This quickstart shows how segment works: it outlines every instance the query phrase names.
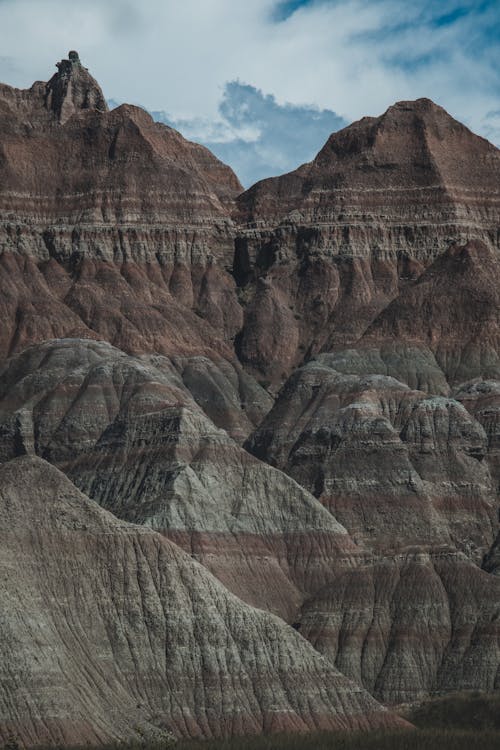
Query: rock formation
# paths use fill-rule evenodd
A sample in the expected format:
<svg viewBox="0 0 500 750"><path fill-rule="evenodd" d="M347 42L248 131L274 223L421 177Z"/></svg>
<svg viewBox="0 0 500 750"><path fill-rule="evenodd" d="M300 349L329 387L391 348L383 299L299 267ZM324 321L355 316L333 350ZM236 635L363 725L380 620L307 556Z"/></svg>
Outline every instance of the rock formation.
<svg viewBox="0 0 500 750"><path fill-rule="evenodd" d="M288 382L272 410L249 441L249 449L260 458L285 471L318 497L356 538L378 549L393 553L412 545L427 546L443 545L458 548L479 564L494 539L497 522L497 504L496 489L484 458L488 449L487 437L482 427L458 401L440 396L429 397L387 376L344 375L329 366L329 355L320 355L319 359L298 370Z"/></svg>
<svg viewBox="0 0 500 750"><path fill-rule="evenodd" d="M86 109L91 109L107 112L108 107L101 89L95 80L82 65L77 51L69 51L68 58L57 63L58 72L47 83L45 95L45 107L54 114L60 123L64 123L74 114Z"/></svg>
<svg viewBox="0 0 500 750"><path fill-rule="evenodd" d="M80 493L61 472L40 459L23 457L0 466L1 601L0 740L14 733L24 744L77 744L146 737L226 735L267 731L399 726L405 724L336 670L301 637L279 619L243 604L175 545L150 530L119 521Z"/></svg>
<svg viewBox="0 0 500 750"><path fill-rule="evenodd" d="M498 281L500 153L451 118L428 100L394 105L381 119L366 118L332 137L315 160L292 174L261 182L238 198L240 216L248 223L236 246L235 269L248 301L238 348L243 361L278 384L300 361L314 359L289 376L272 410L246 444L255 455L288 473L317 497L347 529L356 542L374 553L369 563L347 570L304 605L299 621L302 633L343 670L383 701L413 700L426 691L498 686L496 647L485 646L497 617L499 596L496 582L479 568L498 570L498 480L496 392L498 373ZM462 616L467 601L467 626Z"/></svg>
<svg viewBox="0 0 500 750"><path fill-rule="evenodd" d="M154 122L144 110L126 104L108 113L98 86L77 60L66 60L48 84L35 84L29 91L0 87L0 129L2 133L0 168L0 313L3 323L0 333L0 358L35 342L56 337L104 338L127 351L200 356L210 360L209 367L219 380L233 380L226 390L226 400L237 405L231 421L218 422L241 440L269 407L269 400L249 375L244 375L232 349L232 341L241 327L243 315L232 276L225 270L232 265L234 231L227 204L242 188L233 172L204 148L185 140L177 131ZM247 417L239 403L260 399L262 404Z"/></svg>
<svg viewBox="0 0 500 750"><path fill-rule="evenodd" d="M245 223L236 247L235 273L249 300L245 312L245 324L239 341L241 358L253 369L278 382L306 358L318 352L350 344L362 335L377 314L451 244L477 239L498 250L500 244L499 225L500 221L499 150L450 117L442 108L423 98L414 102L399 102L378 118L366 117L332 136L313 161L284 176L261 181L238 197L238 218Z"/></svg>
<svg viewBox="0 0 500 750"><path fill-rule="evenodd" d="M247 445L257 456L282 469L317 496L363 548L372 551L361 563L341 572L304 605L298 620L301 632L342 671L365 686L380 700L392 703L415 700L432 691L459 689L498 689L499 652L496 645L499 635L500 585L480 568L484 556L489 552L487 569L494 568L497 552L490 551L498 526L497 482L493 482L487 461L488 439L483 428L458 401L413 390L390 376L346 374L334 370L339 356L326 354L293 373L273 408Z"/></svg>
<svg viewBox="0 0 500 750"><path fill-rule="evenodd" d="M40 456L62 469L81 490L120 518L159 530L207 566L228 588L249 603L265 608L293 622L302 603L329 581L335 568L350 565L359 551L341 525L312 496L284 474L254 459L231 440L225 431L216 428L197 405L166 358L131 357L102 342L68 340L39 344L8 360L0 374L0 458L5 461L21 453Z"/></svg>
<svg viewBox="0 0 500 750"><path fill-rule="evenodd" d="M499 416L500 152L427 99L396 104L379 118L365 118L331 137L314 160L287 175L262 181L244 193L234 173L208 152L129 104L109 111L100 87L72 51L48 83L37 82L27 91L0 85L0 586L0 737L14 732L25 744L92 743L166 734L207 737L249 732L400 725L377 701L393 705L443 690L500 689Z"/></svg>

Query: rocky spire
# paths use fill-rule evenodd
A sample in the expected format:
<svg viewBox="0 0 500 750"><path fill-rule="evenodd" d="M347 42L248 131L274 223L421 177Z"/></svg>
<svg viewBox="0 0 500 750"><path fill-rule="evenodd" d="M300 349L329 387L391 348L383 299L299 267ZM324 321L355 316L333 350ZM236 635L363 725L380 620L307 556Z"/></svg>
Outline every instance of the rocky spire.
<svg viewBox="0 0 500 750"><path fill-rule="evenodd" d="M108 108L102 90L96 81L81 64L78 52L70 51L67 59L62 60L56 64L58 70L46 85L45 102L46 107L53 112L61 124L67 121L72 114L83 109L96 109L107 112Z"/></svg>

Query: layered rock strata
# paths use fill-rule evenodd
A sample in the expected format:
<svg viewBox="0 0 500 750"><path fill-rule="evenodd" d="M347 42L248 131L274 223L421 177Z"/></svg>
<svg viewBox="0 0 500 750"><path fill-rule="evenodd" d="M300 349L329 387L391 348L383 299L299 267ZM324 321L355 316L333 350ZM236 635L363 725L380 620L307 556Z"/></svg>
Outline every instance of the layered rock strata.
<svg viewBox="0 0 500 750"><path fill-rule="evenodd" d="M22 452L47 459L64 471L78 487L120 518L155 529L179 545L243 600L282 616L342 670L387 702L413 700L439 689L495 688L500 656L492 645L499 636L500 582L476 567L495 539L496 501L484 455L487 449L485 432L460 403L444 398L431 399L390 378L345 376L314 362L298 373L252 440L264 459L279 465L319 497L320 502L283 473L252 458L209 422L168 362L159 357L130 357L102 342L55 341L35 346L8 360L0 374L0 457L5 462ZM472 665L465 671L462 661L470 650ZM488 591L489 607L482 607L482 588ZM464 631L464 607L471 627ZM431 639L435 628L441 631L439 639Z"/></svg>
<svg viewBox="0 0 500 750"><path fill-rule="evenodd" d="M488 450L487 437L481 425L470 415L462 404L450 398L428 395L412 390L392 377L348 375L335 371L336 357L325 354L297 371L287 383L274 407L247 443L251 452L286 472L319 498L354 536L377 549L396 552L410 545L428 546L449 545L462 551L478 564L493 541L497 524L497 495L485 457Z"/></svg>
<svg viewBox="0 0 500 750"><path fill-rule="evenodd" d="M451 244L477 239L496 249L500 248L500 151L449 116L442 108L423 98L414 102L399 102L379 118L364 118L332 136L312 162L287 175L261 181L238 197L238 221L247 223L237 239L234 274L245 291L245 322L239 345L240 356L250 367L278 383L298 364L313 354L354 343L383 308Z"/></svg>
<svg viewBox="0 0 500 750"><path fill-rule="evenodd" d="M342 572L304 604L298 622L302 633L343 671L385 702L413 701L431 692L459 689L497 689L499 685L500 588L497 580L480 568L493 572L498 564L497 546L490 550L498 529L497 484L492 478L487 459L489 443L486 432L459 401L444 396L429 396L385 375L348 374L335 370L340 355L324 355L295 372L282 390L276 404L246 445L255 455L288 473L317 497L347 529L356 542L373 553L360 564Z"/></svg>
<svg viewBox="0 0 500 750"><path fill-rule="evenodd" d="M0 581L2 604L0 650L0 740L13 734L25 745L73 745L135 739L158 741L173 736L224 736L245 733L404 726L404 722L381 707L368 694L338 672L301 637L279 619L243 604L175 545L149 529L128 524L107 513L76 489L61 472L38 458L23 457L0 466L0 554L3 572Z"/></svg>
<svg viewBox="0 0 500 750"><path fill-rule="evenodd" d="M341 525L306 491L287 476L250 456L205 416L184 385L179 374L164 357L131 357L103 342L65 340L36 345L7 361L0 371L0 459L6 461L21 453L40 456L61 468L82 491L121 519L150 526L172 539L211 570L230 589L246 601L269 610L292 622L305 599L321 589L331 578L335 569L351 565L361 552Z"/></svg>
<svg viewBox="0 0 500 750"><path fill-rule="evenodd" d="M499 688L500 564L498 526L498 464L500 152L427 100L397 103L379 118L365 118L331 137L316 159L288 175L263 181L244 193L231 170L206 151L128 104L109 112L101 90L73 51L48 83L37 82L27 91L0 85L0 478L3 609L0 638L0 734L17 733L26 744L98 742L170 733L203 737L249 732L395 725L365 691L390 704L415 700L434 691ZM275 404L261 384L275 392L285 382Z"/></svg>
<svg viewBox="0 0 500 750"><path fill-rule="evenodd" d="M233 172L203 147L185 140L178 132L155 122L139 107L124 105L109 113L97 83L75 59L61 62L59 70L48 84L37 83L28 91L0 87L0 128L2 135L0 166L0 313L3 323L0 333L0 359L32 343L56 337L102 338L131 353L154 352L184 358L186 370L199 380L186 357L204 358L209 369L221 381L235 380L238 387L228 383L225 411L233 410L229 421L219 417L218 423L241 441L269 407L268 399L237 362L232 343L242 324L243 312L237 299L235 282L226 269L232 265L234 228L227 205L242 188ZM245 414L243 404L260 398L261 405Z"/></svg>

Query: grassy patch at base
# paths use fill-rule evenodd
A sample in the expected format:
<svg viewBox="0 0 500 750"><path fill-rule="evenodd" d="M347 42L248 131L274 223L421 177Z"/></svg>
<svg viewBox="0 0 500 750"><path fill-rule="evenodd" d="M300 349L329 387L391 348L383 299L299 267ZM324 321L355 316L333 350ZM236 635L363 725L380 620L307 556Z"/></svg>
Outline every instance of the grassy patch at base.
<svg viewBox="0 0 500 750"><path fill-rule="evenodd" d="M415 729L415 730L390 732L342 733L325 733L305 735L284 735L235 738L223 741L181 742L176 746L177 750L470 750L473 746L483 750L500 750L500 731L495 731Z"/></svg>
<svg viewBox="0 0 500 750"><path fill-rule="evenodd" d="M420 706L406 713L404 717L420 728L431 729L469 729L477 731L484 730L495 730L500 732L500 692L492 693L471 692L452 694L423 702Z"/></svg>

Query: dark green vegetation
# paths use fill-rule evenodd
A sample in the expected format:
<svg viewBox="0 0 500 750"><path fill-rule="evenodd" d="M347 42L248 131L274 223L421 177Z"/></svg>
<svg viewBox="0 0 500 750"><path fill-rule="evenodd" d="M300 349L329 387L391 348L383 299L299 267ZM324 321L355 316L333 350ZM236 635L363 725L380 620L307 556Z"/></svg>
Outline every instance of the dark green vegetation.
<svg viewBox="0 0 500 750"><path fill-rule="evenodd" d="M209 741L201 743L180 743L176 746L177 750L470 750L475 747L485 750L498 750L500 746L500 731L448 730L437 730L427 729L402 732L341 733L330 733L306 735L278 735L270 737L246 738L236 738L225 741Z"/></svg>
<svg viewBox="0 0 500 750"><path fill-rule="evenodd" d="M405 715L417 727L429 729L452 729L456 730L467 729L478 731L494 730L500 734L500 692L490 694L475 692L450 695L423 703L420 707Z"/></svg>

